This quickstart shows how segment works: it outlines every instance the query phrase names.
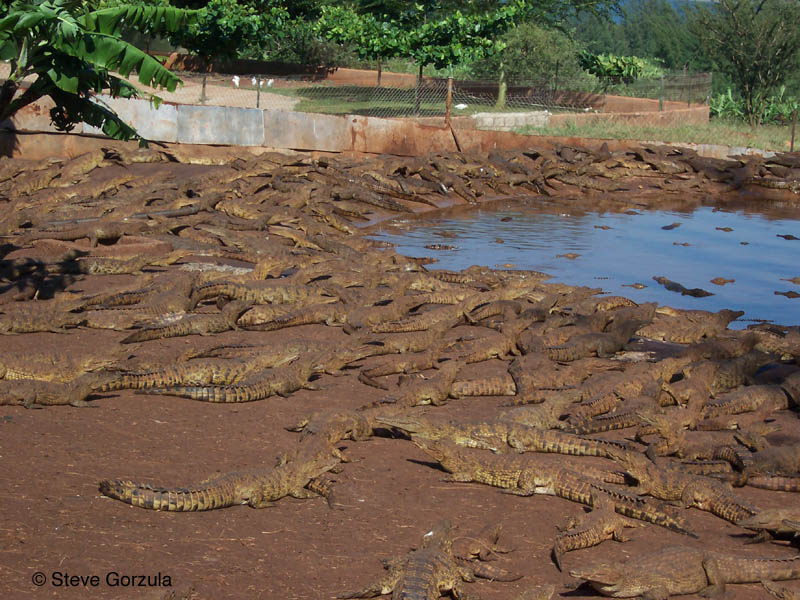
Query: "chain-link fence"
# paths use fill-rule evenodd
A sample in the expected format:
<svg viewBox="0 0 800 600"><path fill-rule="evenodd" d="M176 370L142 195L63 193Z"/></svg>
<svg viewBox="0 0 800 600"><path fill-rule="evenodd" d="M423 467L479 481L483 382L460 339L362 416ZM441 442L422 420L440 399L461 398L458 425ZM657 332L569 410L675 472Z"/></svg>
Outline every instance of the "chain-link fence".
<svg viewBox="0 0 800 600"><path fill-rule="evenodd" d="M346 83L327 79L313 81L304 76L234 75L208 74L204 92L201 76L195 73L181 73L185 85L173 93L158 93L165 100L179 103L206 104L333 114L353 114L388 118L445 116L447 106L448 79L425 77L418 87L411 75L405 83L386 85ZM508 84L504 90L494 81L452 81L451 116L467 116L480 112L523 112L527 111L576 112L591 110L603 111L606 103L605 95L592 89L586 78L574 81L553 79L542 82L523 82ZM641 80L629 85L615 86L606 90L607 94L684 102L688 104L706 103L711 91L711 73L692 75L673 75L654 80Z"/></svg>
<svg viewBox="0 0 800 600"><path fill-rule="evenodd" d="M306 74L292 75L236 75L212 73L205 77L195 72L181 72L184 84L174 92L151 90L167 102L183 104L202 104L334 114L354 114L386 118L421 117L443 117L447 111L448 79L424 77L418 86L413 75L385 73L380 86L376 85L374 74L361 72L361 78L311 77ZM451 115L455 117L490 112L578 112L591 110L604 112L608 98L597 90L597 84L587 77L571 80L554 78L545 81L533 82L515 82L501 87L496 81L452 81ZM689 75L677 74L654 80L640 80L631 84L614 86L605 90L606 94L684 102L688 104L706 103L711 93L711 73ZM0 81L8 70L8 63L0 63Z"/></svg>

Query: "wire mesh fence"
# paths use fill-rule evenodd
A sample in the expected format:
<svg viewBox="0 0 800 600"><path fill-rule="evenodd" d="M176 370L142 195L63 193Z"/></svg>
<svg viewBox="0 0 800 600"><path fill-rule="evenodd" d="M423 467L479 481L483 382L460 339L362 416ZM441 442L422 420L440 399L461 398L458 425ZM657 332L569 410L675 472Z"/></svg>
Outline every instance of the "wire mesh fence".
<svg viewBox="0 0 800 600"><path fill-rule="evenodd" d="M306 75L257 75L209 73L205 77L195 72L184 72L180 75L184 84L175 91L151 90L165 101L180 104L199 104L334 114L352 114L388 118L444 117L447 109L448 79L424 77L418 86L413 75L384 77L391 85L359 82L342 82L334 78L313 78ZM597 83L590 78L570 80L553 78L536 82L513 82L502 88L497 82L456 80L452 82L451 115L456 117L488 112L557 112L605 111L606 94L684 102L688 104L706 103L711 93L711 73L670 75L656 80L640 80L630 84L613 86L601 93L597 92ZM7 74L9 64L0 62L0 82Z"/></svg>
<svg viewBox="0 0 800 600"><path fill-rule="evenodd" d="M237 75L209 74L203 92L202 77L195 73L183 73L184 86L172 93L158 93L164 100L178 103L205 104L332 114L352 114L388 118L427 117L444 117L447 107L448 79L425 77L418 86L410 76L407 85L363 85L325 80L314 81L302 76ZM547 81L510 83L502 91L497 82L455 80L452 85L451 116L467 116L480 112L524 112L528 111L573 112L593 110L602 112L605 107L605 95L597 91L587 79L573 80L558 80L554 78ZM641 80L630 84L610 87L604 93L692 104L705 103L711 93L711 73L691 75L674 75L654 80Z"/></svg>

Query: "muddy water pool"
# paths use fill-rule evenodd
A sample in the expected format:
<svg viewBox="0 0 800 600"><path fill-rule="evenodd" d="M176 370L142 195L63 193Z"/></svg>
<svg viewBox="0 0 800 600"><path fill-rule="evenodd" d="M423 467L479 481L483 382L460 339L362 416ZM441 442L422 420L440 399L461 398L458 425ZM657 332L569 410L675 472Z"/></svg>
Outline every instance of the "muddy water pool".
<svg viewBox="0 0 800 600"><path fill-rule="evenodd" d="M461 269L475 264L501 268L531 269L549 273L553 281L601 288L607 293L629 297L638 302L654 301L667 306L715 311L725 308L745 311L745 315L731 327L743 327L754 320L766 320L785 325L800 324L800 298L789 297L800 292L800 286L784 279L800 278L800 238L800 217L800 210L779 210L761 205L757 211L747 208L715 208L707 205L687 212L661 211L629 211L625 213L570 212L528 204L504 203L485 209L436 218L393 221L372 230L371 238L394 243L396 251L409 256L430 256L439 260L430 268ZM671 292L652 278L665 277L688 288L701 288L714 295L697 297ZM428 245L450 246L454 249L428 249Z"/></svg>

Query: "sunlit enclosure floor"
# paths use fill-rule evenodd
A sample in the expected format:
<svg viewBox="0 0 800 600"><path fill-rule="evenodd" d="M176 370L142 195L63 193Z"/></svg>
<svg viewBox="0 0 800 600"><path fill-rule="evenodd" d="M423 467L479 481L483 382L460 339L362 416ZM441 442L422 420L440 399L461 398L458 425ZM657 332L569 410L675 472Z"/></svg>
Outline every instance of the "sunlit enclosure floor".
<svg viewBox="0 0 800 600"><path fill-rule="evenodd" d="M166 146L146 149L83 138L87 153L57 160L0 159L0 462L0 594L3 598L308 599L378 595L394 587L396 597L427 598L425 587L489 600L596 597L587 581L599 573L648 576L672 567L688 574L705 573L688 548L667 564L658 561L665 544L780 562L737 562L736 579L711 556L732 600L768 597L759 580L796 576L792 533L797 511L771 518L777 541L748 545L759 527L739 523L797 507L800 385L798 299L773 294L797 290L799 155L715 160L671 148L538 147L480 153L350 157ZM612 542L610 525L625 526L624 543ZM627 560L650 560L650 567L614 566ZM700 575L689 598L709 583ZM792 580L775 584L800 592Z"/></svg>

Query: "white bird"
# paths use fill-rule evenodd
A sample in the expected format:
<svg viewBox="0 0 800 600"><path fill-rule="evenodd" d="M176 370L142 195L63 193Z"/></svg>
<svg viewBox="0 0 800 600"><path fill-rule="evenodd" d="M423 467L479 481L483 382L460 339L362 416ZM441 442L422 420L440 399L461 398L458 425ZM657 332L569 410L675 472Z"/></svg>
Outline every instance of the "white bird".
<svg viewBox="0 0 800 600"><path fill-rule="evenodd" d="M240 79L238 75L234 75L232 79L233 85L237 88L239 88L240 83Z"/></svg>
<svg viewBox="0 0 800 600"><path fill-rule="evenodd" d="M255 76L253 76L251 80L252 86L256 86L258 82Z"/></svg>
<svg viewBox="0 0 800 600"><path fill-rule="evenodd" d="M259 85L260 89L264 85L265 81L263 79L259 81Z"/></svg>
<svg viewBox="0 0 800 600"><path fill-rule="evenodd" d="M267 87L272 87L274 84L274 79L269 79L267 82Z"/></svg>
<svg viewBox="0 0 800 600"><path fill-rule="evenodd" d="M460 104L453 105L455 109L462 110L466 109L469 106L466 104L460 103Z"/></svg>

